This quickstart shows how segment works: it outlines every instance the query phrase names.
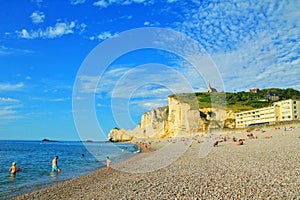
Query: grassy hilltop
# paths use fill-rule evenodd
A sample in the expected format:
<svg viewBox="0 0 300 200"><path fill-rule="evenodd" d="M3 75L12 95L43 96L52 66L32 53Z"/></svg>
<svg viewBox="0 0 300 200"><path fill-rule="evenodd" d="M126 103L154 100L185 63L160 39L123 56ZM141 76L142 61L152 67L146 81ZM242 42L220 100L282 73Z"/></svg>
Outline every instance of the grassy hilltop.
<svg viewBox="0 0 300 200"><path fill-rule="evenodd" d="M278 96L279 100L275 100L278 101L288 99L300 100L300 91L290 88L285 89L273 88L269 88L267 89L261 89L258 93L248 92L239 92L235 93L225 92L216 92L212 93L204 92L191 93L175 94L168 96L175 98L181 102L187 103L191 105L191 107L195 109L200 108L207 108L211 107L212 99L213 99L214 107L218 107L218 106L222 107L226 106L226 109L236 112L254 109L271 106L275 101L271 99L271 96ZM223 100L226 99L226 101Z"/></svg>

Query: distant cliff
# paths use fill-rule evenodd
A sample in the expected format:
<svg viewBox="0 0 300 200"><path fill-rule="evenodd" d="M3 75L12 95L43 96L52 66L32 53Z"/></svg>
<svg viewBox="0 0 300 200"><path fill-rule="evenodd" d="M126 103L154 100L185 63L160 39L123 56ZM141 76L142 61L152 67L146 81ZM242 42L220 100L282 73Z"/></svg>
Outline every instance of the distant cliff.
<svg viewBox="0 0 300 200"><path fill-rule="evenodd" d="M220 109L204 108L200 109L198 108L194 108L190 104L182 102L173 96L168 96L168 106L155 109L149 111L145 113L141 116L141 120L139 125L133 130L117 129L115 128L111 130L108 136L109 140L118 141L122 141L129 140L135 138L158 138L173 137L177 135L188 135L197 133L199 134L203 133L209 128L216 128L227 127L232 128L235 126L234 121L234 112L230 111L225 111ZM222 124L221 117L219 113L225 113L225 124Z"/></svg>
<svg viewBox="0 0 300 200"><path fill-rule="evenodd" d="M120 142L129 141L133 139L133 136L129 135L125 132L128 132L124 129L113 128L112 130L111 128L109 135L108 134L109 141L114 142Z"/></svg>
<svg viewBox="0 0 300 200"><path fill-rule="evenodd" d="M129 140L136 137L139 138L157 138L172 137L177 135L200 134L210 129L221 128L235 128L235 112L237 112L265 107L272 105L272 103L279 100L292 98L300 100L300 92L291 88L284 89L272 88L266 88L268 89L257 90L257 92L239 92L235 93L223 92L201 92L193 93L173 94L168 97L168 106L151 110L142 115L140 124L133 130L117 129L112 129L109 134L109 139L119 141ZM226 110L221 106L226 102ZM271 94L276 96L278 98L270 98ZM214 102L211 101L214 96ZM215 106L212 107L212 102Z"/></svg>

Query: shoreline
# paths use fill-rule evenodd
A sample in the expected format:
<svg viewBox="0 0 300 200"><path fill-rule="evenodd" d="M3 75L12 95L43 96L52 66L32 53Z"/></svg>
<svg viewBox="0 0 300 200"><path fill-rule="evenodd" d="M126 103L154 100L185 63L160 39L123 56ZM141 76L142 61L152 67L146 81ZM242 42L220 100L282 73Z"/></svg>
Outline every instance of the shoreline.
<svg viewBox="0 0 300 200"><path fill-rule="evenodd" d="M11 178L4 173L2 173L0 199L10 199L45 188L51 187L67 180L71 180L78 177L84 176L100 169L106 167L105 156L110 156L112 163L117 163L127 159L138 154L138 149L136 145L130 144L109 144L102 146L96 143L97 151L90 151L84 147L82 143L77 141L76 142L70 141L72 142L65 142L58 146L51 145L51 149L58 149L59 152L62 159L59 163L63 173L55 174L51 172L51 167L49 170L49 163L43 162L38 169L34 169L34 165L31 164L44 160L44 155L48 156L47 151L43 149L42 154L36 153L30 153L30 155L36 155L37 160L33 161L25 162L20 165L22 169L22 173L18 174L15 178ZM32 149L41 149L40 147L50 148L48 145L41 145L41 141L30 141L33 147ZM62 151L61 147L70 149L68 151ZM8 144L11 145L15 145L14 140ZM121 148L126 149L126 152L121 152ZM23 157L20 157L19 162L20 164ZM109 154L103 153L101 152L109 152ZM73 147L72 143L75 143L74 148ZM18 148L22 151L23 151L23 148ZM83 152L85 156L81 156ZM25 142L24 145L28 145ZM24 154L28 156L28 153Z"/></svg>
<svg viewBox="0 0 300 200"><path fill-rule="evenodd" d="M167 139L161 139L156 142L152 142L151 146L157 153L166 143L172 152L181 146L187 149L179 158L165 166L151 171L151 167L147 162L152 151L140 153L122 162L112 166L112 170L108 171L103 167L89 174L72 179L20 196L13 198L17 199L104 199L137 199L142 198L151 199L169 198L167 199L220 198L241 198L245 197L252 198L295 198L300 195L299 189L300 185L298 163L300 163L300 128L297 124L295 129L290 131L283 131L283 128L279 129L272 127L261 130L254 130L253 134L259 137L256 139L247 139L245 131L237 131L224 133L230 139L224 142L220 142L206 157L199 159L199 149L204 142L191 138L188 144L180 139L177 138L175 143ZM244 138L244 145L238 146L230 140L233 135L237 138ZM148 162L163 162L171 155L162 155L154 158ZM149 167L143 173L127 172L123 169L136 170ZM220 137L224 137L222 133Z"/></svg>

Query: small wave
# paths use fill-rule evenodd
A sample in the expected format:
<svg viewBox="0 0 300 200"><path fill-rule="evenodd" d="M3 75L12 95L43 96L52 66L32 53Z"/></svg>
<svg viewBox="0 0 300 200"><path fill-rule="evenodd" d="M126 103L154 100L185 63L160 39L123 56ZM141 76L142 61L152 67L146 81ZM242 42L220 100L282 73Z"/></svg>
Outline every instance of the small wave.
<svg viewBox="0 0 300 200"><path fill-rule="evenodd" d="M140 150L136 150L138 151L134 151L133 153L140 153L142 151Z"/></svg>

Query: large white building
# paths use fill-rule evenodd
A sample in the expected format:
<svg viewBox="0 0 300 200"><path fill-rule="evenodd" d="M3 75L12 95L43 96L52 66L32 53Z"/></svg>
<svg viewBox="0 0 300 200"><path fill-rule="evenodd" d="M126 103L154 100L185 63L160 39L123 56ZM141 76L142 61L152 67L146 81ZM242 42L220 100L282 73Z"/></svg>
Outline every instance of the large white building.
<svg viewBox="0 0 300 200"><path fill-rule="evenodd" d="M300 119L299 115L300 113L300 101L296 100L289 99L287 100L280 101L273 103L273 106L258 109L240 112L235 114L236 126L236 128L242 128L255 125L266 124L275 124L276 122L289 121L293 120Z"/></svg>

